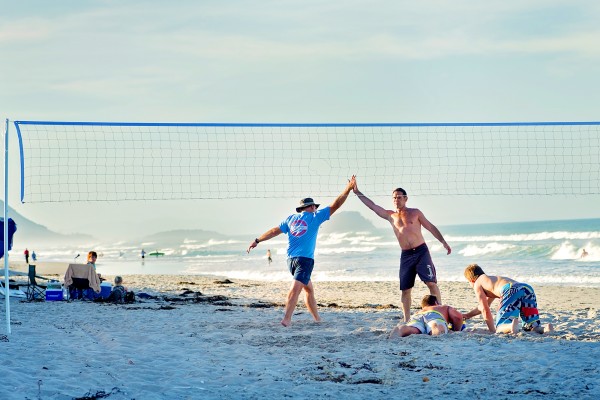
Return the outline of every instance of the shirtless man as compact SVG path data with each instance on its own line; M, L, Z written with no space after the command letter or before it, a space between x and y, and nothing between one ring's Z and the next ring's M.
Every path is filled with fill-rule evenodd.
M448 333L448 323L452 324L452 330L459 331L462 329L463 319L462 314L452 307L445 305L440 305L435 295L425 295L421 302L422 310L412 316L410 320L404 325L398 324L392 331L389 337L391 338L408 336L412 334L428 334L434 336Z
M521 317L523 330L528 331L532 330L541 334L554 331L552 324L548 324L544 327L540 323L536 297L533 288L527 284L517 282L507 277L487 275L478 264L471 264L465 269L464 274L474 290L479 306L464 315L465 320L482 314L490 332L495 333L518 333L518 318ZM490 308L491 303L496 299L500 299L496 319L494 320Z
M431 294L436 296L441 305L442 301L440 291L437 285L436 271L424 238L421 231L421 227L427 229L436 239L440 241L450 255L451 249L440 232L424 215L419 209L406 207L408 196L404 189L398 188L393 191L393 199L395 210L387 210L377 205L371 200L361 193L355 183L353 191L363 203L380 217L386 220L391 224L392 228L402 250L399 273L402 306L404 322L408 322L410 318L411 292L415 282L416 274L427 285Z

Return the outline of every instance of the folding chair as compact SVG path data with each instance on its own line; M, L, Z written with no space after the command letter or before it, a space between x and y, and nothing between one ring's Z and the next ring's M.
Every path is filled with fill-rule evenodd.
M89 284L88 280L85 280L81 278L74 278L72 284L68 288L68 300L84 299L84 294L89 288Z
M69 264L65 276L64 283L68 290L69 300L80 299L86 299L93 300L98 297L97 293L100 293L100 281L92 266L88 264Z
M41 300L45 300L45 296L46 286L37 284L36 278L47 280L49 279L36 275L36 265L29 265L28 280L27 288L26 293L27 299L28 301Z

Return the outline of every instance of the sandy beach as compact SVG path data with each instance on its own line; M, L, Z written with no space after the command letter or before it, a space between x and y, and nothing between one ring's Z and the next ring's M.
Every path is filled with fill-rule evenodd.
M484 398L505 399L532 397L594 399L600 395L600 319L598 315L600 288L536 286L542 322L553 322L557 331L550 335L523 333L515 335L491 335L485 333L484 324L479 317L468 322L466 331L435 337L417 335L389 341L388 332L400 321L399 292L396 282L314 282L323 322L314 323L301 301L289 329L279 325L289 282L234 281L212 276L125 275L125 284L137 293L146 293L156 298L142 299L133 304L117 305L85 301L27 302L11 298L11 335L0 335L2 399L180 399L343 398L352 399L402 397ZM444 302L466 312L476 305L468 283L439 282ZM419 283L413 291L413 309L426 291L425 286Z

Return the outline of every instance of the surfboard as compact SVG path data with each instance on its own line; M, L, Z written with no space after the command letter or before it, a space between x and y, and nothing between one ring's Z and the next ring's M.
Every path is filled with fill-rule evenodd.
M164 256L165 253L159 252L158 251L150 253L147 255L152 256L156 256L156 257L160 256Z

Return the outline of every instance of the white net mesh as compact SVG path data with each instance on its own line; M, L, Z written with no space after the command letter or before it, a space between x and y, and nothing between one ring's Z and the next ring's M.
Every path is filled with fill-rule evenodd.
M359 177L361 190L372 195L387 195L397 186L405 187L411 195L550 195L560 193L583 195L600 193L600 123L506 124L169 124L134 124L16 121L20 137L23 173L22 200L26 202L52 202L248 198L302 198L308 193L318 193L324 197L337 197L341 184L354 173Z

